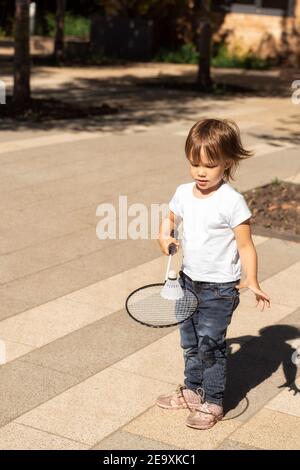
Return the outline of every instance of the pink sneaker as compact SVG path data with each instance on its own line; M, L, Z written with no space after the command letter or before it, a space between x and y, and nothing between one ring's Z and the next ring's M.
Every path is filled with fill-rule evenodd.
M212 403L205 402L191 412L186 421L186 425L196 429L205 430L209 429L215 425L219 421L223 418L224 414L223 411L223 407Z
M187 388L183 385L179 385L175 391L170 394L166 395L162 395L158 397L156 401L156 405L162 408L175 410L187 408L193 410L199 406L203 403L203 390L199 387L195 392Z

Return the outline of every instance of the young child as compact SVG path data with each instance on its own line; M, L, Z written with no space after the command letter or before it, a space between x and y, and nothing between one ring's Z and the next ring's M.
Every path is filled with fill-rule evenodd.
M179 241L170 236L182 220L183 226L183 237L182 241L183 261L179 277L180 284L196 292L199 300L199 308L193 316L179 326L185 366L185 384L169 395L159 396L156 402L158 406L167 409L189 408L191 412L186 421L187 426L199 429L209 429L223 418L223 402L226 378L226 332L233 313L239 303L239 289L248 288L255 294L257 307L264 309L265 305L270 306L270 297L261 290L257 278L257 254L251 237L250 222L251 213L243 196L228 183L241 160L249 157L253 154L242 146L238 125L228 120L204 119L195 123L188 134L185 146L185 152L190 165L190 172L194 182L179 185L169 205L170 211L169 217L162 222L159 235L159 241L162 252L168 256L168 245L175 242L178 251ZM245 273L245 280L241 282L241 266Z

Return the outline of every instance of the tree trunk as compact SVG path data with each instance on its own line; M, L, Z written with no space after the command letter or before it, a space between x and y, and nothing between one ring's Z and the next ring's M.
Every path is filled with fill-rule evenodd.
M15 7L14 42L15 40L14 69L14 79L13 100L18 108L23 109L28 106L30 99L30 61L29 38L29 0L16 0Z
M54 54L56 61L60 61L63 57L64 51L64 20L65 12L66 0L57 0L56 17L56 28L55 45Z
M200 88L205 89L209 89L212 85L211 75L210 71L211 55L211 51L212 29L210 20L211 8L211 0L197 0L195 3L196 38L198 53L199 51L199 64L198 71L197 82Z
M197 82L200 88L211 88L212 84L210 69L211 53L211 36L212 36L210 23L204 22L199 25L198 47L199 57L199 62Z

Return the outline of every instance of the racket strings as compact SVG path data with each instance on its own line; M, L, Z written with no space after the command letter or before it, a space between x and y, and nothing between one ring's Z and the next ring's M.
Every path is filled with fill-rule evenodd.
M198 300L196 295L191 291L183 288L184 296L177 300L172 300L164 299L160 294L163 285L159 285L147 286L136 291L128 298L126 307L128 311L137 321L154 326L165 326L179 323L184 321L192 315L196 310L198 306Z

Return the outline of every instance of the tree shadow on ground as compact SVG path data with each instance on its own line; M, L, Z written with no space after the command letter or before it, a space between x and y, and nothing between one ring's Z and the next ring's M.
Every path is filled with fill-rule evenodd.
M280 127L276 127L275 130L282 133L279 135L269 134L256 132L254 133L249 132L249 135L260 139L264 139L264 141L274 146L281 146L285 143L293 144L295 146L300 144L300 136L298 130L290 130L293 128L298 128L299 125L300 115L294 114L296 115L292 115L288 118L279 119Z
M260 336L247 336L235 338L227 340L229 348L235 343L241 346L238 351L228 356L228 372L224 406L226 413L237 408L240 402L246 399L249 392L271 377L281 365L283 368L285 382L278 385L278 389L288 387L295 394L300 392L295 382L297 371L297 350L286 342L300 338L300 330L296 327L283 324L279 324L266 327L259 331Z
M33 99L40 100L40 111L37 106L18 118L12 113L11 117L0 108L0 130L23 129L39 129L43 130L62 129L79 132L80 131L123 131L137 125L150 126L171 123L177 120L179 116L195 114L195 99L202 100L199 107L199 100L197 105L201 114L209 113L213 106L212 102L217 100L220 105L230 102L233 98L237 100L253 96L285 96L291 92L286 80L281 80L279 76L271 79L269 75L265 77L260 73L259 78L265 85L253 86L255 73L247 70L247 74L218 70L214 73L215 85L210 91L199 90L195 82L195 71L184 71L181 76L173 76L169 73L161 74L154 78L137 77L128 73L120 77L108 77L98 78L84 77L84 68L82 68L83 76L74 78L59 84L57 88L47 88L47 84L37 84L34 88ZM56 115L47 111L47 105L42 105L43 101L53 100L53 107L57 107ZM42 78L47 77L47 70L35 70L34 75ZM195 121L192 115L191 121Z
M173 122L185 113L192 109L191 103L198 95L194 93L184 93L176 91L138 89L131 76L126 76L121 79L95 79L83 78L66 82L57 89L51 89L46 92L41 86L36 86L34 92L34 98L42 100L53 100L53 105L61 108L61 115L56 114L55 119L51 119L51 113L43 112L42 106L47 112L47 106L41 105L41 111L26 110L27 115L18 117L13 115L10 119L4 112L2 107L2 117L0 107L0 130L12 129L12 125L18 129L30 129L35 128L47 130L56 128L75 131L124 131L132 126L139 125L148 126ZM209 110L209 106L204 103L201 107L202 112ZM210 96L205 96L201 101L206 101ZM99 111L105 107L105 114ZM72 117L70 117L70 108L72 108Z

